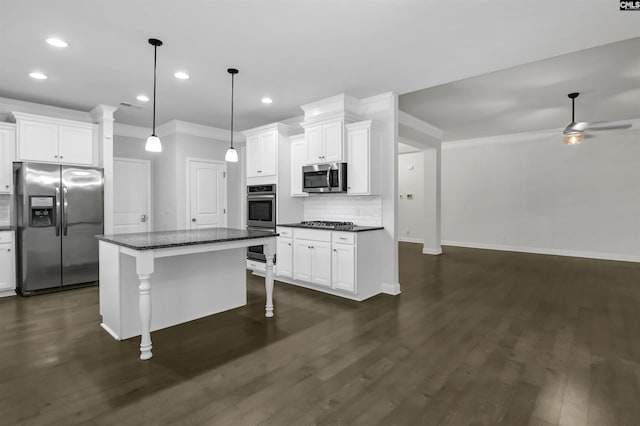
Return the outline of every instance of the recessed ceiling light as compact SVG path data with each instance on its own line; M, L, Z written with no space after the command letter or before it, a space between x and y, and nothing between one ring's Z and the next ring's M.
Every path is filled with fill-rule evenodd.
M182 71L179 71L174 74L174 75L176 78L184 80L189 79L189 75L186 73Z
M47 79L47 76L44 74L40 72L32 72L28 74L31 78L41 80Z
M68 45L64 40L56 38L50 38L46 39L46 41L49 45L57 47L64 48L68 46Z
M265 104L271 104L273 102L271 98L267 97L265 97L261 99L261 102Z
M138 100L142 102L148 102L150 99L145 95L139 95L135 98Z

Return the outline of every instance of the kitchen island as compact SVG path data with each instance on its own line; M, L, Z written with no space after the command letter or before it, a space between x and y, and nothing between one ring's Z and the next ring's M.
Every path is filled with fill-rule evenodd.
M263 245L266 258L266 317L273 317L273 263L276 245L276 233L269 231L255 231L226 228L153 232L95 236L99 240L101 326L115 339L122 340L141 335L140 359L145 360L152 358L150 332L246 305L246 250L248 246Z

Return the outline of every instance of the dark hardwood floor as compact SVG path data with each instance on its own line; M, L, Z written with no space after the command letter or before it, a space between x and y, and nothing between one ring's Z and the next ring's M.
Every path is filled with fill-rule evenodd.
M276 318L265 320L262 278L249 277L249 302L246 307L153 333L154 358L147 362L138 361L138 338L117 342L99 327L97 287L25 298L0 299L0 424L88 424L337 425L593 425L640 425L640 268L639 264L446 247L443 256L421 255L419 245L400 244L400 278L403 294L397 297L380 295L361 304L276 282Z

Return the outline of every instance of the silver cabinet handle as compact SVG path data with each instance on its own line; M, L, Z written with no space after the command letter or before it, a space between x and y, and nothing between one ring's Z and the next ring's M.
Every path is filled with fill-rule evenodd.
M61 155L60 158L61 159L65 158Z
M67 197L68 192L66 186L63 186L63 235L66 236L68 231L68 206L69 208Z
M345 237L339 237L340 240L347 240L347 238Z
M191 220L192 222L196 222L196 218L192 218Z
M7 248L7 252L11 252L11 251L10 247L8 250Z
M292 246L292 244L290 243L288 243L288 246Z
M57 159L59 157L57 155L53 155L55 156L53 157Z
M257 170L257 173L262 173L262 170Z
M337 249L333 249L333 252L337 252Z

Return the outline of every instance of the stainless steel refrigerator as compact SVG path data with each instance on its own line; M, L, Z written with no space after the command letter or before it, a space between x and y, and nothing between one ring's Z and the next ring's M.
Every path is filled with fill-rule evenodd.
M20 294L26 295L94 282L98 281L98 242L93 235L103 234L103 170L94 168L26 162L14 163L17 239L17 287Z

